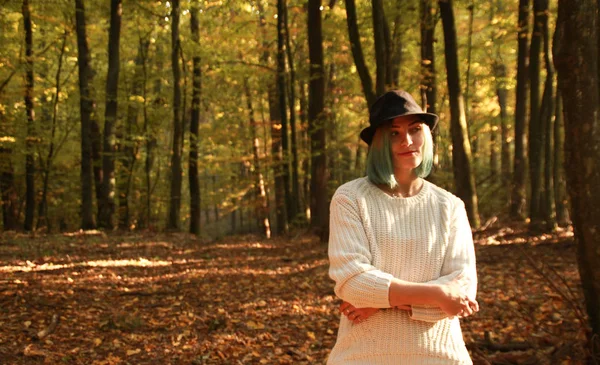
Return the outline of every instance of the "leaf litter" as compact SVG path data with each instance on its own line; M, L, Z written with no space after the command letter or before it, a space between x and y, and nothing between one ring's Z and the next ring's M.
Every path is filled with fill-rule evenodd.
M324 363L335 342L339 318L338 306L340 302L333 293L333 283L328 277L327 247L311 235L267 240L251 235L229 237L208 244L185 234L159 234L148 232L116 235L29 236L6 232L0 239L0 363L5 364L314 364ZM462 321L464 337L475 364L576 364L585 362L588 329L576 259L575 245L570 229L531 237L523 226L512 226L475 233L478 267L480 312Z

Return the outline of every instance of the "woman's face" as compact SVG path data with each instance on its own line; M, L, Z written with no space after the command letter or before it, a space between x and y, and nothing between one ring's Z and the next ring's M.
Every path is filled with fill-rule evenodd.
M419 166L423 160L422 153L422 148L424 143L425 137L423 129L423 121L417 116L409 116L396 117L392 122L390 129L390 136L393 166L395 170L411 170Z

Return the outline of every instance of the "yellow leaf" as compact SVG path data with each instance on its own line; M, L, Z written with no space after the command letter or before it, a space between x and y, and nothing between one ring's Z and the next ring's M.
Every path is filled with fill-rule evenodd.
M102 339L98 338L95 338L94 340L94 344L96 347L100 345L102 343Z
M308 330L307 335L311 340L316 340L316 338L314 332L309 331Z
M141 352L141 349L137 349L133 350L129 350L126 352L127 356L130 356L138 354Z

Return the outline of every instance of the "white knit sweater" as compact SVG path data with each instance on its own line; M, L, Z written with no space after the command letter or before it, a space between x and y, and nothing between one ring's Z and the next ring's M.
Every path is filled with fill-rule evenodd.
M342 314L336 343L328 359L328 365L429 364L472 364L465 346L458 318L449 318L438 308L412 305L412 312L390 308L388 293L392 277L411 282L445 283L463 272L469 296L475 299L477 283L472 235L463 202L452 194L426 181L418 195L406 198L391 197L363 177L347 183L338 188L331 202L329 252L330 266L329 275L335 282L335 292L337 296L357 307L384 308L363 322L355 325Z

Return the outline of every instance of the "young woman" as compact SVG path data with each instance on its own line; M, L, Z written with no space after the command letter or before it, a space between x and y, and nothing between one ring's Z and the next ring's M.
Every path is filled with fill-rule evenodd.
M379 98L370 109L370 126L361 131L361 138L370 146L367 161L367 176L347 183L338 188L332 199L329 248L330 276L335 282L335 294L343 300L341 307L342 314L336 343L328 359L329 365L426 364L472 364L463 340L459 318L468 316L479 310L475 299L477 283L472 235L463 202L459 198L423 179L430 173L433 157L433 143L431 133L439 118L423 111L409 93L400 90L388 92Z

